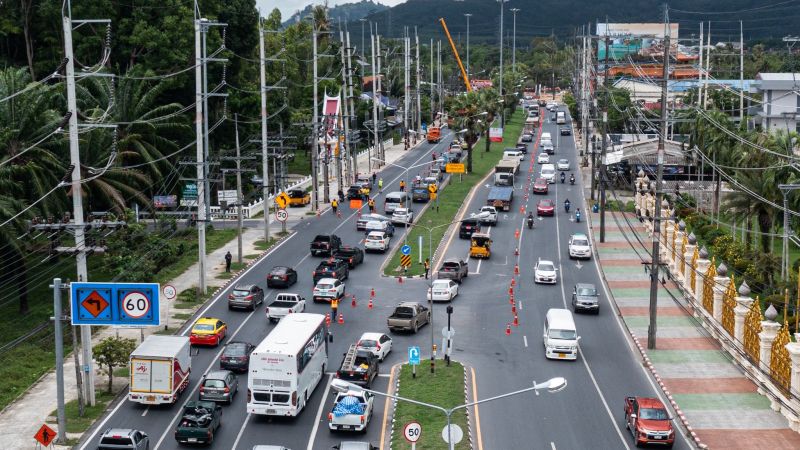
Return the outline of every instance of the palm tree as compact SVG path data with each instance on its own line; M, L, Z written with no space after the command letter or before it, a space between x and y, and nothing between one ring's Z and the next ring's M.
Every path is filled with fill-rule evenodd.
M501 109L500 99L497 91L493 88L477 90L479 103L481 110L486 112L485 124L485 151L489 152L490 150L489 129Z
M474 91L460 95L454 99L449 115L454 118L454 126L462 132L464 141L467 145L467 171L472 173L472 149L485 127L485 122L479 118L486 113L481 111L480 95Z

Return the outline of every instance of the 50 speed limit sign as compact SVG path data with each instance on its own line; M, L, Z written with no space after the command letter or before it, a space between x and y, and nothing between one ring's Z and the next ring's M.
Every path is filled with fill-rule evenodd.
M139 292L134 291L127 294L122 300L122 309L127 316L135 319L143 317L149 312L151 307L150 300L147 296Z
M404 427L403 434L406 440L412 443L416 443L420 439L422 430L421 425L417 422L408 422Z

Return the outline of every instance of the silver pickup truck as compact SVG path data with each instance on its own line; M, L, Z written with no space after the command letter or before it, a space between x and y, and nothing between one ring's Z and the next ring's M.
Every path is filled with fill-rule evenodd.
M304 298L298 294L292 293L278 293L275 300L266 307L266 316L270 322L276 322L291 313L297 313L305 311L306 302Z
M430 323L431 314L428 308L417 302L402 302L397 305L393 313L387 318L387 324L390 331L404 330L416 332L423 325Z

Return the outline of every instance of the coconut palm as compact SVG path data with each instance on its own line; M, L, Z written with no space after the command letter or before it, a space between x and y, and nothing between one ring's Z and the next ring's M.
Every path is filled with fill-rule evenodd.
M486 112L484 132L485 132L485 151L490 152L489 128L501 110L500 98L497 91L493 88L477 90L478 98L481 110Z
M449 114L454 119L454 127L460 131L467 146L467 171L472 173L472 149L481 134L486 127L485 119L483 119L484 113L481 109L480 95L476 91L465 93L460 95L453 100Z

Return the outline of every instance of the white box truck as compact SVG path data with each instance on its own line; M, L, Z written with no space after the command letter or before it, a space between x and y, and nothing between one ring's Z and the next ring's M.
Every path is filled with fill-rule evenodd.
M177 336L150 335L130 354L130 387L128 397L130 401L145 404L174 404L179 396L188 385L191 368L190 343L188 337Z

